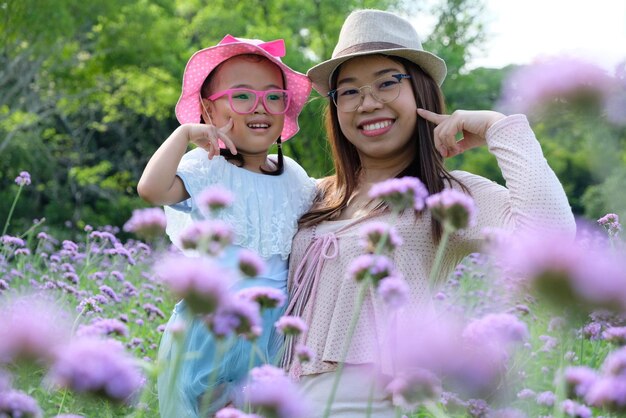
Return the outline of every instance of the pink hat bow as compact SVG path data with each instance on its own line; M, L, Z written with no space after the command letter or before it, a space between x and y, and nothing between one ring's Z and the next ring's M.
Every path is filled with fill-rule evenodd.
M284 57L286 53L285 43L283 39L279 39L271 41L265 42L255 45L264 50L270 54L275 57ZM227 35L217 44L219 45L243 42L231 35Z

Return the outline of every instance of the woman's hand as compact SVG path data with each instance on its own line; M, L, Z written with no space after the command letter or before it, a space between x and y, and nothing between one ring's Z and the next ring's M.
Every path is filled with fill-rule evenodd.
M232 140L228 137L227 133L233 126L233 122L231 118L224 126L219 128L210 124L186 124L187 128L187 135L188 141L207 151L209 160L220 154L219 139L223 142L233 155L237 153L237 149Z
M504 118L506 115L493 111L472 111L458 110L449 115L438 114L418 107L417 111L418 115L436 125L434 132L434 145L441 155L445 158L453 157L469 149L486 144L486 132L494 123ZM458 133L462 134L461 140L456 139Z

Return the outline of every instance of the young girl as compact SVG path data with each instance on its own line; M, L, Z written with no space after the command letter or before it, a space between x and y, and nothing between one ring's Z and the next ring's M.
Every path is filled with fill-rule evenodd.
M283 40L268 42L235 38L228 35L215 46L196 52L188 62L184 73L182 94L176 106L176 115L181 124L159 148L149 161L138 184L138 192L142 198L154 205L166 205L169 238L177 245L179 233L192 222L204 219L195 200L202 191L211 186L218 185L233 192L235 199L232 205L218 214L218 218L229 223L235 234L234 244L222 258L225 263L234 264L238 249L245 248L255 250L266 262L266 273L252 281L236 283L234 291L249 285L271 287L286 291L287 261L299 217L308 210L314 194L315 183L296 162L282 155L280 144L298 132L297 118L310 93L311 85L306 77L283 64L280 59L285 53ZM247 373L250 362L250 344L240 339L217 363L213 358L215 341L202 321L193 318L182 300L177 304L161 342L159 359L166 369L159 375L158 388L162 418L199 417L202 394L207 392L211 372L217 367L217 377L208 414L212 414L229 403L237 403L240 386ZM267 359L272 360L282 342L272 326L284 311L284 307L263 312L263 331L256 343ZM171 362L178 350L188 353L181 365L175 387L168 387ZM172 325L183 322L187 330L183 347L172 336ZM268 150L274 143L278 144L278 156L268 156ZM198 147L185 154L190 143ZM256 355L253 365L257 365L263 360Z

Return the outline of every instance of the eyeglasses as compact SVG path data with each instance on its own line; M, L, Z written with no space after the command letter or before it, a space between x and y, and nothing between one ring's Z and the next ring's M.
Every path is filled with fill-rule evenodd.
M262 97L262 102L265 109L268 113L276 115L284 114L288 109L290 102L290 96L288 91L284 90L268 90L260 91L243 88L234 88L215 93L209 97L209 100L215 100L223 96L228 96L230 106L233 111L239 114L252 114L257 107L260 97Z
M400 90L400 84L401 80L411 78L411 76L406 74L394 74L390 75L386 75L375 80L371 84L362 86L360 88L352 87L343 87L329 91L328 95L333 101L339 110L345 112L351 112L356 110L362 103L365 96L364 89L368 88L373 98L382 103L388 103L393 101L399 96Z

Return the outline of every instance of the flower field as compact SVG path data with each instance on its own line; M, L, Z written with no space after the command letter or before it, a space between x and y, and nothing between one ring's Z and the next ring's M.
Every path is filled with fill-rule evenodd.
M464 260L442 286L435 288L430 314L410 319L398 331L393 359L403 366L385 388L403 417L620 417L626 410L626 260L618 216L610 214L600 219L595 227L580 225L577 243L557 235L505 237L492 231L484 254L474 254ZM198 297L198 315L212 315L207 324L216 335L236 334L252 340L259 334L255 311L239 303L220 307L221 291L216 281L212 287L195 283L189 277L204 277L207 284L212 266L185 265L164 241L161 214L150 209L138 212L125 228L147 238L151 244L135 239L122 241L116 228L85 227L76 241L58 239L45 232L45 225L38 221L26 232L8 234L9 218L0 241L0 417L158 417L158 403L155 386L160 367L156 361L159 342L176 299ZM365 286L374 286L382 299L395 308L406 301L405 285L383 254L403 243L391 225L368 224L363 229L364 257L354 262L350 273ZM217 417L306 417L305 402L278 368L268 366L252 369L246 411L224 408ZM420 194L421 203L452 228L451 233L472 223L472 202L461 196L448 195L430 198ZM213 255L228 243L228 233L217 224L196 224L186 236L186 243ZM279 295L253 288L241 293L243 299L272 307L285 302ZM283 317L276 325L284 335L301 333L307 327L299 318ZM252 253L242 254L240 270L254 276L262 266ZM31 182L25 171L16 180L18 193ZM301 346L302 359L316 355ZM382 199L395 190L379 187ZM408 206L417 206L416 196L408 197ZM234 311L240 320L234 326L231 321Z

